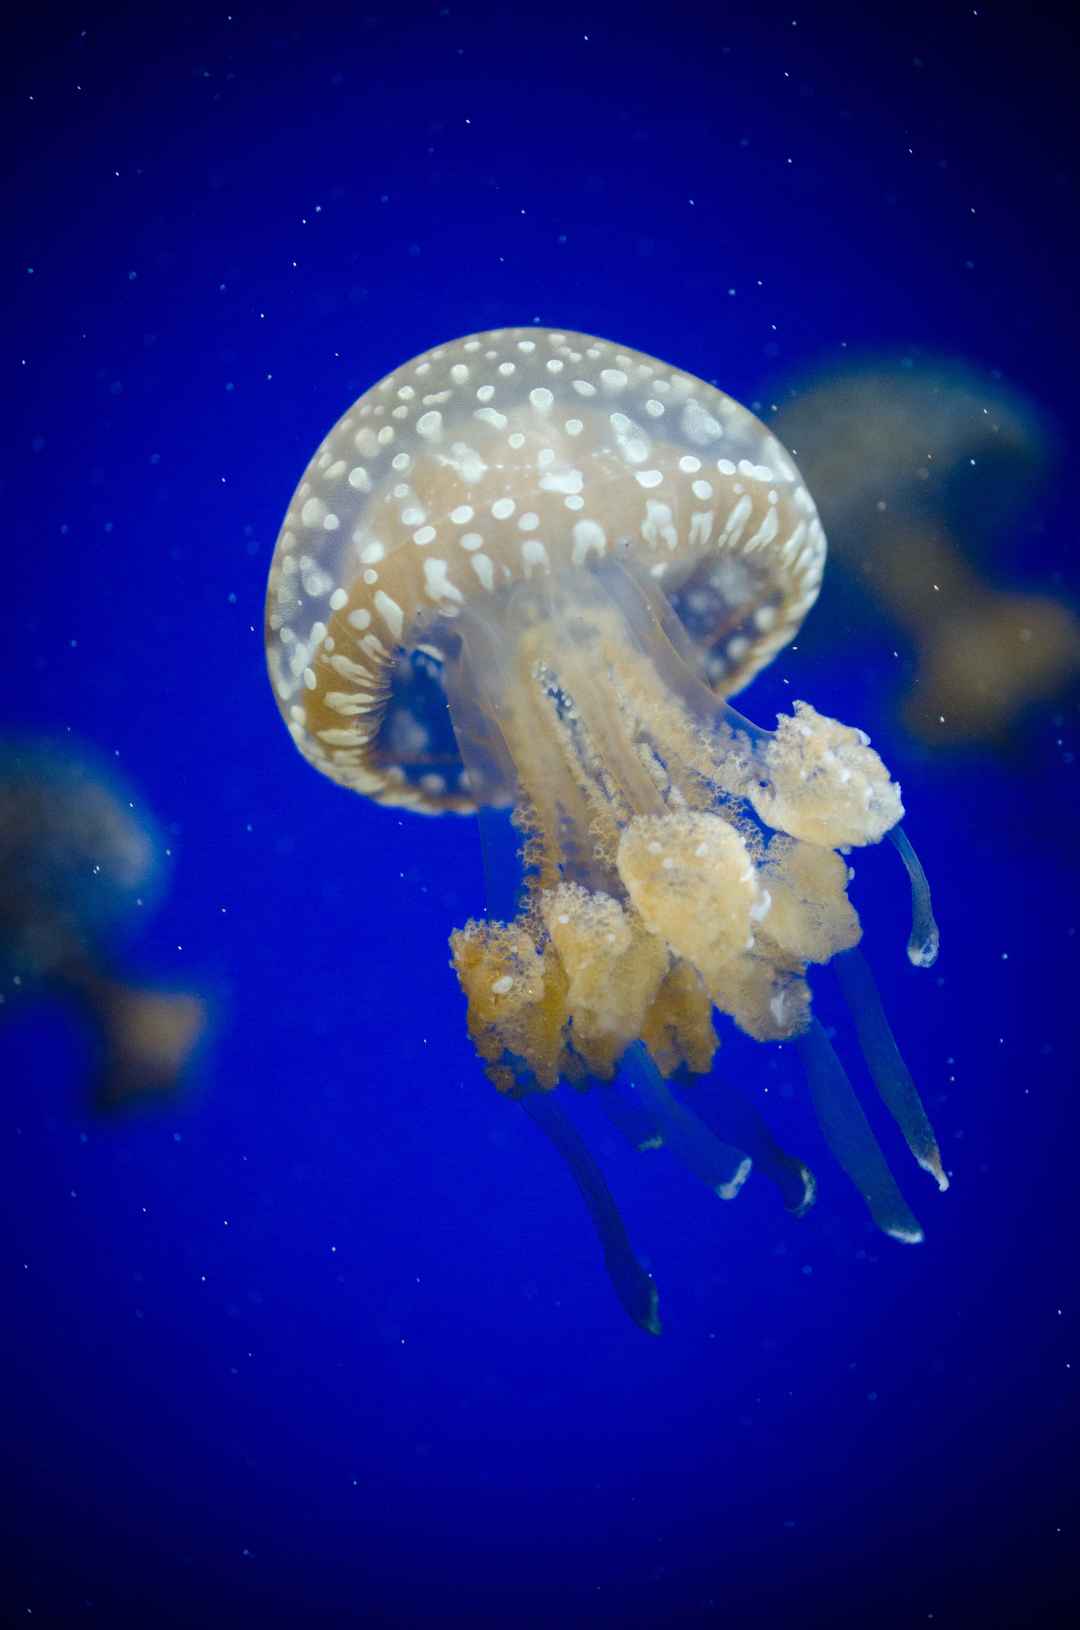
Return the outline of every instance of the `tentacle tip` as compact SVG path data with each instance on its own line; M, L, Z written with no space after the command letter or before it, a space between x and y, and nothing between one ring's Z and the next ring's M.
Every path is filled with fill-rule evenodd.
M651 1286L648 1305L641 1322L641 1327L645 1332L658 1337L662 1332L662 1326L658 1312L658 1294L655 1286Z
M884 1230L889 1236L902 1243L914 1245L923 1243L925 1238L924 1232L913 1219L911 1223L887 1226Z
M934 1178L940 1192L944 1192L950 1188L950 1181L942 1166L940 1154L935 1147L932 1153L919 1159L919 1165Z
M800 1164L800 1169L803 1185L803 1192L801 1198L793 1205L788 1207L789 1214L798 1220L806 1215L816 1201L817 1182L813 1173L807 1166Z
M741 1189L752 1169L752 1160L746 1156L739 1165L730 1179L715 1186L715 1191L719 1197L725 1200L730 1200L735 1198Z
M639 1152L663 1148L663 1140L662 1136L658 1134L644 1138L637 1143L637 1148Z
M940 933L935 924L930 934L914 935L908 941L907 954L912 965L921 968L929 968L936 962L940 948Z

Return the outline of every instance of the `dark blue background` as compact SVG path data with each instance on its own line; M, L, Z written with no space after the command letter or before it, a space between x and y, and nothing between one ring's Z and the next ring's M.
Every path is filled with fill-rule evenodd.
M763 724L795 694L870 731L904 786L909 828L934 883L945 948L933 973L907 967L904 878L888 851L860 858L856 897L889 1010L937 1125L954 1188L941 1198L884 1128L893 1164L928 1231L920 1250L884 1240L821 1150L793 1056L731 1040L722 1060L819 1171L820 1205L797 1226L758 1183L722 1207L667 1158L622 1152L588 1103L582 1116L660 1289L665 1335L651 1342L624 1319L567 1176L522 1114L492 1091L469 1050L447 933L483 904L476 830L380 812L319 779L290 747L263 674L262 595L274 538L290 492L318 438L366 385L429 344L488 326L535 321L607 335L713 379L766 414L784 376L877 346L965 358L1027 391L1061 426L1068 455L1039 505L998 548L1005 578L1075 592L1074 47L1028 7L731 9L377 4L353 8L39 11L8 44L3 363L13 416L4 486L4 726L89 739L137 785L170 834L173 892L133 952L133 967L213 991L220 1021L200 1091L169 1117L102 1127L85 1110L85 1041L52 1013L31 1011L0 1033L0 1294L6 1457L4 1623L194 1625L1058 1625L1074 1595L1076 1279L1077 715L1066 701L1033 717L1011 756L919 748L895 721L913 657L893 636L859 637L827 583L802 650L787 651L743 701Z

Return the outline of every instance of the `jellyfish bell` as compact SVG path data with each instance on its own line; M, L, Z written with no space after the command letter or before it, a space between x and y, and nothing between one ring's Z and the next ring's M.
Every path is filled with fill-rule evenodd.
M1015 535L1039 509L1036 499L1053 465L1061 463L1057 434L1033 400L1020 391L951 358L863 357L790 385L774 426L797 451L827 521L834 556L893 618L916 648L919 681L903 703L908 727L930 745L1005 742L1030 708L1061 693L1080 674L1080 620L1060 596L1019 591L997 582L988 558L993 537Z
M267 658L278 704L300 752L328 777L379 802L428 814L510 805L522 839L523 889L513 921L472 921L451 936L453 961L468 1002L469 1030L496 1086L518 1097L549 1091L560 1081L609 1080L627 1064L669 1142L704 1145L662 1090L673 1071L708 1072L715 1048L714 1009L760 1040L790 1040L811 1024L806 967L851 949L861 935L838 849L876 842L902 818L901 795L865 736L801 703L770 733L750 723L727 702L793 638L820 588L827 546L814 504L788 453L750 412L720 390L650 357L583 334L511 328L468 337L421 355L365 393L333 428L302 475L277 541L267 599ZM750 1166L713 1151L701 1160L727 1198Z
M163 880L162 843L149 817L134 815L131 793L86 752L48 741L0 741L0 1011L34 996L57 997L85 1013L101 1041L101 1058L93 1093L93 1105L102 1112L154 1101L181 1085L207 1025L206 1002L194 994L133 984L115 970L118 944L130 924L161 897Z
M275 551L268 604L269 659L276 695L301 750L330 776L377 799L429 812L475 807L456 764L444 769L429 720L411 706L416 675L446 661L449 626L469 612L498 631L495 607L508 606L514 622L533 625L544 594L561 594L571 611L604 561L621 558L637 579L659 587L707 685L725 696L742 687L795 633L819 589L826 545L813 505L786 453L754 417L723 393L650 359L585 336L510 329L473 337L430 351L368 391L329 433L297 488ZM534 595L514 595L515 586L532 583Z

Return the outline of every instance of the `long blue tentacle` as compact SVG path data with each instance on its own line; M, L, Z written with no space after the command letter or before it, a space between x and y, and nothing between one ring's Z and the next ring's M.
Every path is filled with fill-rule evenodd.
M602 1247L606 1269L618 1297L629 1316L640 1328L651 1334L659 1334L658 1297L655 1283L634 1255L624 1223L604 1178L577 1128L563 1110L552 1091L534 1090L526 1092L518 1099L524 1111L558 1151L575 1181L591 1217Z

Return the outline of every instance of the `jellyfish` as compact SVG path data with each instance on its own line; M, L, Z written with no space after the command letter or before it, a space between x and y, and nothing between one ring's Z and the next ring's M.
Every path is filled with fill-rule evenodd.
M773 428L795 450L828 525L834 559L838 558L911 639L917 652L918 681L903 707L911 731L929 743L1004 742L1027 708L1054 697L1080 675L1080 622L1067 604L1044 593L1006 589L976 560L980 542L1006 533L1044 483L1054 436L1033 403L1021 393L945 358L909 361L877 357L801 382L773 420Z
M716 1077L717 1025L732 1024L762 1044L798 1042L824 1138L884 1232L907 1243L923 1238L838 1057L812 1011L808 967L841 963L869 1073L920 1164L946 1187L938 1145L857 946L862 928L848 893L850 850L891 837L912 881L911 961L928 966L938 945L926 880L903 829L901 793L865 734L800 701L768 731L729 703L793 637L819 592L827 545L814 503L788 453L750 412L720 390L651 357L587 335L534 328L490 331L438 346L384 378L346 411L317 450L293 495L271 562L266 614L268 668L279 707L300 754L339 785L384 805L429 816L478 814L486 831L508 810L517 871L495 859L488 913L454 929L449 942L473 1044L495 1089L522 1107L567 1163L597 1230L610 1279L627 1313L645 1331L659 1330L657 1295L572 1115L573 1093L594 1089L618 1130L642 1153L665 1147L722 1200L734 1200L755 1167L775 1185L790 1213L803 1216L817 1192L811 1169L779 1145L753 1103L736 1089L721 1094L715 1126L694 1110L694 1081Z
M102 1113L158 1101L181 1086L208 1021L205 1001L195 994L134 984L115 968L115 942L119 934L160 891L161 847L149 820L134 816L132 796L88 757L68 746L45 741L0 742L0 1014L34 998L57 998L85 1015L98 1037L100 1056L91 1104Z

